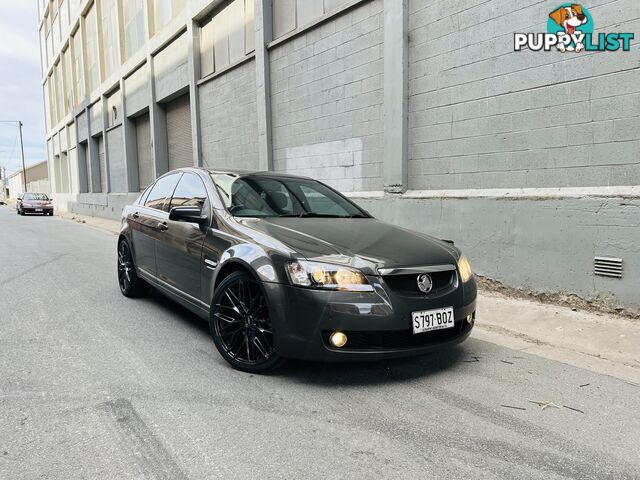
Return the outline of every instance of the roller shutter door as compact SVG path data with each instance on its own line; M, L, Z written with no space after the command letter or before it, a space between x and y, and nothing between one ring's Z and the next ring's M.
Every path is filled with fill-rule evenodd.
M97 142L98 146L98 150L100 171L100 177L101 193L108 193L108 187L107 182L108 178L106 160L104 146L104 140L103 136L99 136Z
M167 130L168 150L169 170L184 167L194 166L192 146L191 119L189 95L184 95L166 105L166 118Z
M141 116L136 119L136 129L137 155L139 179L139 187L142 192L154 179L153 172L154 172L151 139L150 118L148 113Z

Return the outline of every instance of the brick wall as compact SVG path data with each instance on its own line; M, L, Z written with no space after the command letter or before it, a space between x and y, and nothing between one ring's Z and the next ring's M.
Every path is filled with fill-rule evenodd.
M255 70L254 60L252 60L204 84L199 87L200 105L202 154L203 166L217 168L223 167L255 169L259 167L257 140L257 116Z
M640 3L636 0L595 0L586 5L594 18L596 31L637 32L631 52L574 53L513 51L513 32L545 32L547 17L555 3L526 0L516 3L500 0L492 1L410 0L409 185L410 189L545 187L615 185L636 185L640 183L639 153L640 146L640 52L637 33L640 28Z
M376 0L364 4L272 49L270 53L272 125L275 170L309 176L326 182L343 191L378 190L382 188L383 76L383 0Z

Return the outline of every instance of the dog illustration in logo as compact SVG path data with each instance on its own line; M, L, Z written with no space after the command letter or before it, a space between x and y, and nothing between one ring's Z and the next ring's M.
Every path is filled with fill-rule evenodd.
M553 21L564 29L566 36L570 37L575 33L582 33L577 28L587 23L588 19L584 13L581 4L571 4L573 5L560 7L548 15ZM575 46L566 44L570 42L562 42L557 45L558 50L565 52L566 50L579 52L584 49L584 44L578 41Z

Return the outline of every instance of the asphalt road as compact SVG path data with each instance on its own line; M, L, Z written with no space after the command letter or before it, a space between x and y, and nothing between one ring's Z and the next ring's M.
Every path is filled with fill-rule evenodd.
M0 207L0 478L113 479L296 478L598 479L640 479L640 388L624 381L472 339L450 351L419 358L364 365L338 365L291 362L272 376L254 376L232 370L220 359L203 322L155 293L141 300L129 300L120 295L116 280L116 236L56 217L20 217L6 207ZM542 409L527 400L551 401L560 406ZM480 307L479 320L489 314Z

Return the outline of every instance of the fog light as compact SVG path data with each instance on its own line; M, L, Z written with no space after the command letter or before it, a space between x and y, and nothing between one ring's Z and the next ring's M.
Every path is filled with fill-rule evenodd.
M342 347L347 343L347 337L344 333L340 332L333 332L330 336L329 340L331 344L335 347L341 348Z
M473 325L474 321L473 314L468 314L466 318L467 322L469 325Z

